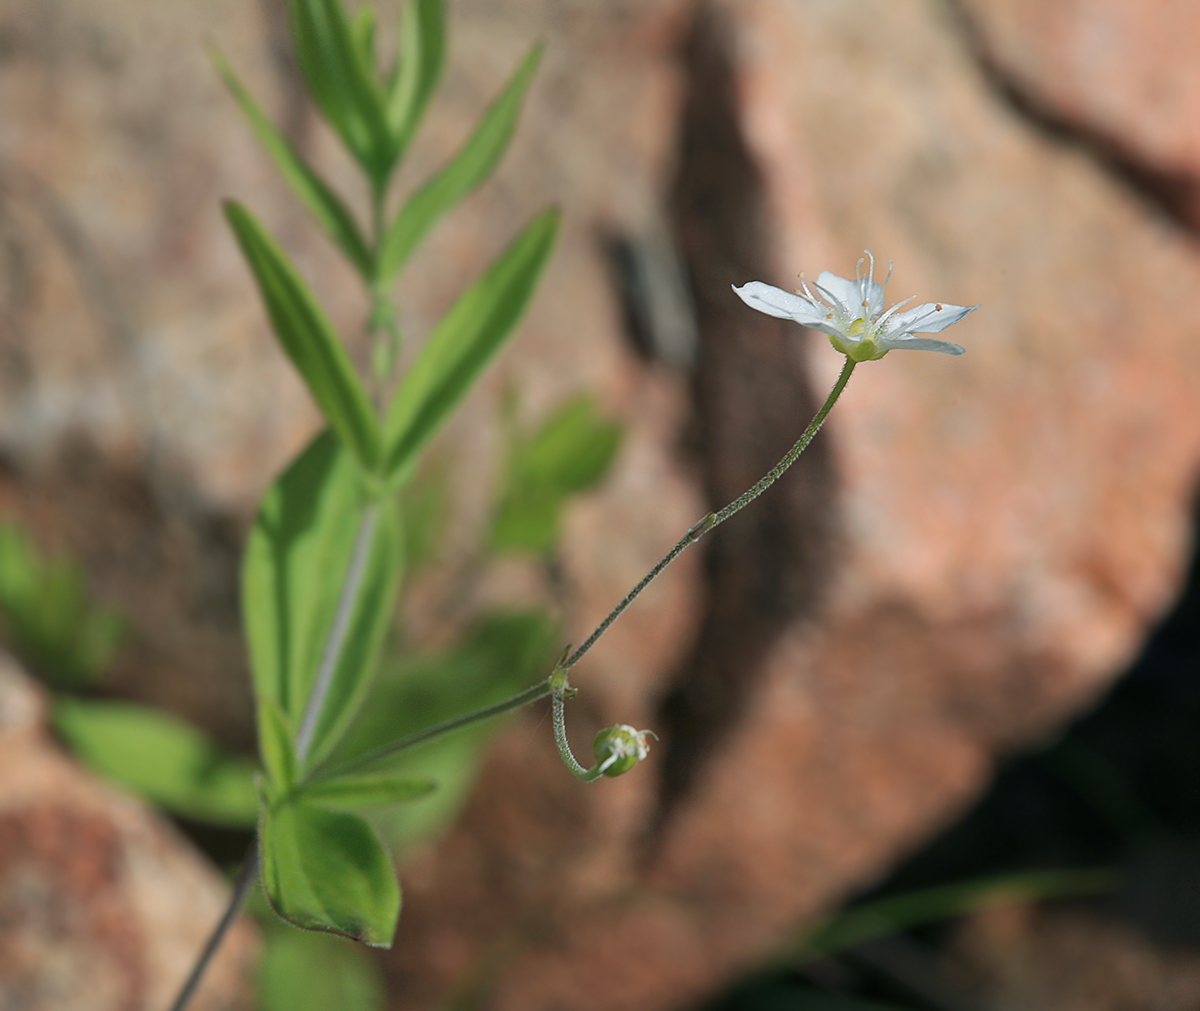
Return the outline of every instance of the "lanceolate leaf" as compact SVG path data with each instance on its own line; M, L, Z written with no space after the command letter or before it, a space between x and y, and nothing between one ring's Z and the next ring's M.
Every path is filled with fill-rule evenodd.
M378 947L390 947L400 909L400 888L387 856L368 824L358 816L327 811L301 803L286 802L265 812L259 833L263 884L271 905L281 917L298 927L345 935Z
M301 801L329 810L358 811L414 800L426 796L438 786L433 779L393 773L374 773L376 774L352 775L313 781L302 788L298 796Z
M227 826L253 826L258 809L253 762L222 753L212 741L198 729L162 711L127 703L88 701L65 698L57 700L52 713L56 730L92 770L158 805L192 819Z
M356 12L351 23L351 34L358 51L360 58L368 71L374 71L376 66L375 40L377 17L375 8L368 4L363 4Z
M281 793L287 792L296 782L297 772L291 730L279 705L272 697L260 696L257 701L259 745L260 755L268 777L274 789Z
M375 413L350 360L327 317L288 258L249 212L233 201L225 203L226 214L244 254L254 274L275 333L334 430L368 472L376 466L379 453L379 433Z
M256 694L275 702L291 727L300 728L333 630L342 590L358 556L360 580L344 625L344 636L329 691L306 758L307 768L318 763L343 733L366 693L391 616L402 565L402 542L398 514L388 503L370 505L354 462L330 430L320 434L267 492L248 541L243 570L243 608Z
M413 0L405 8L397 67L388 87L387 104L387 117L393 133L394 154L397 158L407 147L441 75L445 52L443 0Z
M385 470L389 476L398 474L434 434L514 328L524 312L554 244L560 215L551 209L538 215L441 320L404 380L391 405L385 425Z
M290 0L297 53L302 72L317 105L377 187L382 187L392 166L391 136L386 119L382 89L376 80L355 37L342 0Z
M218 51L213 50L213 59L217 70L241 108L257 137L303 204L343 251L365 279L371 274L371 255L352 216L340 199L311 168L276 129Z
M392 279L437 220L489 177L507 147L515 129L525 94L540 59L540 48L535 48L528 55L499 96L480 119L472 135L455 156L414 194L396 217L384 237L379 253L378 278L385 282Z

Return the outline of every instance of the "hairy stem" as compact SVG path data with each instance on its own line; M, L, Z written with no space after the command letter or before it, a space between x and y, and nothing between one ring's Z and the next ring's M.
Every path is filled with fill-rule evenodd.
M561 663L562 670L568 671L577 664L614 622L657 576L689 546L743 509L775 483L807 447L818 432L847 383L856 363L847 357L838 379L822 406L801 436L780 461L758 482L735 500L716 513L710 513L690 528L672 548L612 610L580 646Z
M567 685L566 670L560 667L551 675L550 682L552 686L552 721L556 744L560 755L564 763L576 778L583 782L593 782L601 776L602 771L598 762L592 769L585 768L575 757L571 749L566 733L564 700L575 693Z

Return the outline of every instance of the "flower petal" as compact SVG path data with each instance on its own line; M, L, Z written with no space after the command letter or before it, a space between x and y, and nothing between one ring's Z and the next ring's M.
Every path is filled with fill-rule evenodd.
M920 338L904 336L897 337L885 337L880 340L880 345L889 350L922 350L931 351L954 355L962 355L966 350L959 345L948 342L927 338Z
M857 281L845 278L828 271L822 271L818 277L817 284L826 293L842 305L846 312L852 319L863 315L864 311L862 305L863 297Z
M746 304L759 311L778 318L790 319L805 325L813 325L826 322L826 310L822 307L815 306L805 298L759 281L751 281L741 287L733 286L733 289Z
M886 325L889 333L936 333L961 320L968 314L980 306L962 306L943 303L927 303L908 310L896 313L888 319Z
M882 311L884 302L885 292L883 287L877 282L872 279L864 279L864 286L868 302L868 312L871 317L875 317Z

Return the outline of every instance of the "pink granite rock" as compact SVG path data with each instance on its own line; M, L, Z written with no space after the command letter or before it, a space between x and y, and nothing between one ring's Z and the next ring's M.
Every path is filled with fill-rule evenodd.
M997 73L1030 101L1069 128L1075 127L1165 178L1200 180L1200 70L1194 57L1194 40L1200 27L1200 12L1185 0L1138 5L1117 0L1075 0L1047 5L1031 0L963 0L968 27L976 33L984 55Z
M8 658L0 660L0 899L0 1007L58 1011L159 1011L169 1005L227 900L228 888L222 880L162 818L80 770L46 735L41 695ZM244 923L234 928L192 1007L197 1011L248 1008L247 976L256 948L253 928Z

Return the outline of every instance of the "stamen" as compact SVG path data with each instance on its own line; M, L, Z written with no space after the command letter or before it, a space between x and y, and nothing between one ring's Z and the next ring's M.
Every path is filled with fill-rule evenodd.
M818 284L815 284L816 289L825 297L825 300L833 306L840 309L848 315L850 315L848 306L843 303L832 293Z
M903 332L910 334L915 331L916 327L925 320L936 314L937 309L932 309L922 315L911 321L903 328ZM939 305L937 308L940 309Z
M914 300L916 296L915 295L895 304L876 321L876 326L882 326L895 312L908 303Z
M809 302L815 306L823 305L824 303L815 296L814 296L805 279L803 273L801 273L800 277L803 290ZM817 290L820 290L819 285Z

